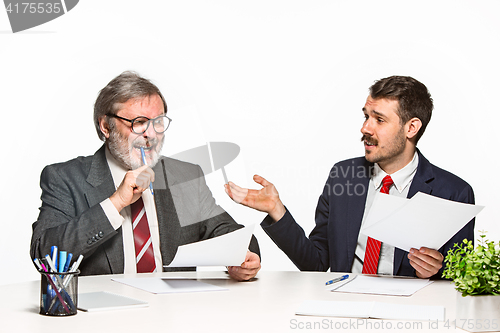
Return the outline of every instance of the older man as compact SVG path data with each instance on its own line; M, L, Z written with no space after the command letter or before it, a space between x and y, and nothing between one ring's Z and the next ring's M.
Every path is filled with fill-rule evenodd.
M474 203L473 190L466 182L454 175L431 164L416 147L418 142L430 120L433 107L432 99L425 85L410 77L392 76L378 81L370 87L370 93L362 110L365 120L361 129L365 152L365 156L340 162L333 166L318 202L316 213L316 226L307 238L303 230L296 222L289 211L283 204L274 185L258 175L253 179L264 187L260 191L241 188L230 182L225 191L238 203L269 213L261 225L273 240L301 270L331 271L412 276L423 278L440 278L442 270L443 256L452 245L465 239L474 240L474 220L471 221L440 249L414 248L409 253L359 233L377 192L409 198L420 191L434 196L465 203Z
M47 166L41 174L42 202L38 219L34 224L31 245L31 257L40 257L50 252L50 247L54 244L76 256L83 254L85 258L79 267L82 275L163 271L163 265L170 263L175 255L178 246L218 236L242 228L222 208L216 205L199 166L160 156L164 135L170 123L164 98L158 88L148 80L132 72L125 72L112 80L100 92L94 107L94 121L99 138L106 142L93 156L81 157L62 163ZM260 268L259 246L253 237L245 261L240 267L228 267L229 275L238 280L247 280L253 278Z

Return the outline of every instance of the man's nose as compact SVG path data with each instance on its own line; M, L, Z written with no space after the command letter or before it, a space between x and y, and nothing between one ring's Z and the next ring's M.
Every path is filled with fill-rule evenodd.
M360 131L363 135L367 134L369 135L373 135L373 128L369 119L367 119L363 124L363 125Z
M148 126L146 130L143 134L144 137L154 137L158 135L154 129L154 128L153 124L150 119Z

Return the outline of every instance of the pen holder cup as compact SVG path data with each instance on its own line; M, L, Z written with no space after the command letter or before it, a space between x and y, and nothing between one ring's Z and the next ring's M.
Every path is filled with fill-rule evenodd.
M58 273L49 273L41 272L40 312L39 313L43 315L54 316L68 316L77 314L78 282L78 274L81 272L78 270L74 272Z

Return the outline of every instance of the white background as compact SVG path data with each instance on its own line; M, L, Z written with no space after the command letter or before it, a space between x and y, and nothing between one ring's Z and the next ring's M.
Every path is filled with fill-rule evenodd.
M168 132L163 153L168 156L213 141L235 142L241 147L241 154L226 169L229 178L239 184L254 187L252 176L258 172L276 185L284 202L307 233L313 228L316 202L332 165L337 161L364 154L359 131L363 118L361 110L370 86L375 80L392 75L410 75L426 84L436 102L432 120L419 144L421 151L433 163L456 174L470 183L476 192L476 203L487 206L477 218L476 230L488 230L490 239L500 239L498 193L498 111L500 42L499 1L493 1L253 1L110 1L84 0L65 16L22 33L12 34L6 12L0 9L0 127L2 135L0 246L2 272L0 285L39 278L29 256L31 225L37 218L40 201L39 175L44 165L68 160L77 156L93 154L100 146L92 121L93 104L99 90L123 70L134 70L154 81L165 95L173 122ZM218 171L206 176L216 200L241 224L259 223L265 215L237 205L224 196L222 172ZM257 226L256 232L261 248L263 270L296 270L294 265Z

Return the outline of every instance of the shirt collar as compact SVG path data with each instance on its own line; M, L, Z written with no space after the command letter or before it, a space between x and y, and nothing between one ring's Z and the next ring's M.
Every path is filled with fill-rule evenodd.
M398 192L402 193L405 189L411 182L416 172L418 165L419 158L416 151L411 162L401 169L394 173L390 175ZM379 165L375 163L371 179L372 183L378 191L382 185L382 181L384 177L388 174L381 169Z

